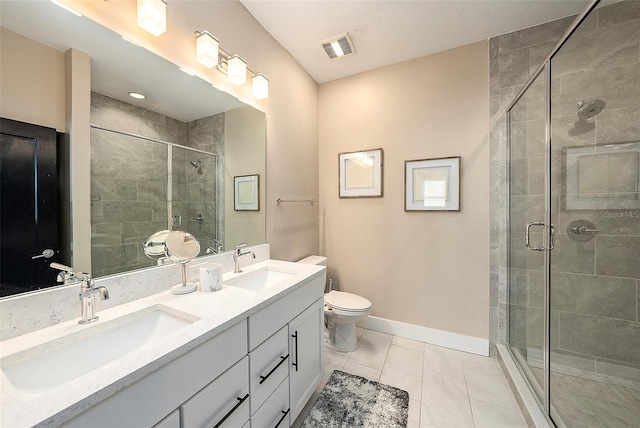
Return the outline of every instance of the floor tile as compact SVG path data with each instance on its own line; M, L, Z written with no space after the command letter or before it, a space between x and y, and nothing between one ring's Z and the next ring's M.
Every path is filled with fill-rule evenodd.
M358 363L378 370L382 370L391 342L391 336L383 333L379 333L368 330L366 330L358 342L358 349L350 354L348 362Z
M410 399L409 403L407 428L419 428L420 424L420 402L415 400Z
M422 352L424 348L425 343L423 342L404 338L393 335L391 344L394 345Z
M410 399L420 401L422 392L422 373L413 374L407 371L393 367L385 366L382 371L380 378L381 383L393 386L399 388L408 392Z
M451 428L456 427L501 427L518 428L526 425L496 358L484 357L369 330L357 328L358 349L350 353L342 353L325 347L325 374L314 395L314 400L328 380L333 370L341 370L405 390L409 393L410 400L409 405L408 428L429 427ZM298 427L308 409L296 421Z
M481 401L470 399L475 428L526 428L527 425L520 411L506 408Z
M451 349L428 344L425 344L424 349L424 369L460 378L464 378L464 372L461 357L462 352Z
M502 374L497 374L479 371L470 371L465 368L465 376L469 397L474 399L508 408L513 410L518 409L518 405L506 380Z
M342 370L349 357L349 353L344 353L328 349L325 349L325 363L324 361L325 372L331 372L334 370Z
M468 396L464 379L428 371L423 372L423 381L421 407L420 427L441 427L445 428L462 427L473 427L473 419Z
M349 361L344 365L343 371L360 376L373 381L379 381L381 373L381 371L364 365Z
M380 378L380 382L394 386L404 390L408 392L411 399L420 401L421 397L422 383L422 352L412 350L407 348L391 345Z

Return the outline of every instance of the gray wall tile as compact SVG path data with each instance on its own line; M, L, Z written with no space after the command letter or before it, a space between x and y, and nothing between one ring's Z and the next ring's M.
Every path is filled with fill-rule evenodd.
M640 2L636 1L627 1L622 3L601 8L598 12L598 25L601 27L605 27L609 25L616 24L627 21L640 18Z
M600 276L557 273L553 273L551 277L551 306L554 310L637 321L636 308L636 287L635 280Z
M596 237L596 246L598 255L596 269L598 275L603 275L634 278L640 278L640 264L639 260L640 250L640 236L605 236L601 235Z
M616 360L640 364L640 355L638 351L640 343L640 323L594 316L560 312L559 333L559 349Z

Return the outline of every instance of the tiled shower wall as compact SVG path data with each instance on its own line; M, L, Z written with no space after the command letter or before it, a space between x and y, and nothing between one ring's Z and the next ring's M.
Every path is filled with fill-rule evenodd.
M193 148L206 151L217 155L213 156L194 152L182 151L187 157L181 165L186 165L187 192L185 194L186 198L176 199L174 194L174 213L177 205L182 205L182 211L186 213L187 218L186 229L200 240L202 255L208 247L216 248L214 238L220 242L224 242L224 196L225 128L225 113L213 115L187 123L186 145ZM202 161L200 170L193 168L188 162L197 158ZM202 214L204 220L200 221L195 220L198 214Z
M640 209L567 210L564 204L564 147L595 147L640 139L640 1L627 1L602 8L593 12L562 49L552 64L552 135L555 158L552 167L553 186L561 191L554 192L557 251L552 253L551 336L553 357L557 363L581 369L637 379L640 372L640 320L638 312L640 305ZM507 311L506 149L505 109L572 21L572 17L491 39L491 187L491 341L505 344L508 326ZM510 303L522 306L525 315L511 331L517 341L517 329L526 330L528 346L539 347L542 343L542 273L528 270L521 281L514 281ZM544 159L535 149L544 137L544 100L541 83L536 82L523 102L527 111L521 136L527 143L523 159L530 172L511 180L524 180L520 187L531 186L531 180L539 180L533 167L539 168ZM574 219L590 220L603 232L590 241L575 242L566 235L567 224ZM576 102L595 98L606 100L607 108L587 124L578 125ZM527 203L534 210L536 204L532 197Z
M141 244L153 233L167 228L167 145L93 128L91 132L91 190L92 200L92 268L94 276L102 276L154 265L155 263L144 255ZM91 123L106 128L135 134L167 142L209 150L220 147L224 148L224 127L210 127L211 132L199 134L200 146L190 136L200 123L219 122L221 117L224 124L224 113L187 123L96 93L92 93L91 114ZM196 237L206 236L202 243L203 251L213 242L209 237L215 227L213 212L216 208L213 199L215 181L213 168L209 167L211 155L201 154L194 156L191 152L174 146L173 157L181 160L174 165L173 179L175 184L173 194L179 209L183 209L184 229L191 228ZM203 158L201 174L187 162ZM199 212L206 218L202 225L193 220ZM209 213L204 211L205 198L209 199Z

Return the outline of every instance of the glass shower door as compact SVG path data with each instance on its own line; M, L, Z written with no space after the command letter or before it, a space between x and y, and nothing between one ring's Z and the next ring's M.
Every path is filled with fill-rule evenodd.
M508 205L510 222L509 229L509 345L514 355L539 396L543 402L544 380L544 331L545 325L544 292L545 253L544 249L545 193L545 92L544 72L535 81L513 107L508 114L508 129L510 137L509 164L509 200Z
M640 29L640 8L637 1L625 1L595 9L551 59L551 116L552 201L558 208L552 211L552 221L557 227L555 247L551 253L550 286L550 370L551 417L559 426L637 426L640 422L640 321L638 312L640 283L640 60L638 52Z

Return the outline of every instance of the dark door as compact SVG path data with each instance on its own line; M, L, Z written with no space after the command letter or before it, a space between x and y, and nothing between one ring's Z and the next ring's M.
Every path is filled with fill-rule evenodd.
M55 129L24 123L2 118L0 124L0 295L4 296L38 289L56 284L56 272L48 266L59 252L58 237L58 188L57 165L57 137ZM53 251L53 256L33 258L46 251L49 256Z

